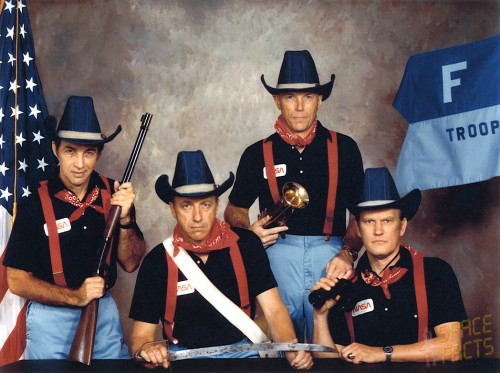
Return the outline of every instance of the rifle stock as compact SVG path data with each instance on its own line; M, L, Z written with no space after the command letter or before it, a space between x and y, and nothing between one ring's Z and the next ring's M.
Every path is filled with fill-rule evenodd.
M70 350L68 360L74 361L89 365L91 364L92 357L95 339L95 335L98 312L99 299L94 299L83 308ZM98 267L95 276L99 276L106 278L107 265L106 262L106 257L109 250L114 229L118 223L121 210L121 207L114 205L111 209L106 222L106 226L103 232L104 240L102 245L98 254Z
M93 350L94 346L96 325L97 321L99 300L94 298L82 311L80 319L69 354L69 360L80 362L87 365L91 364Z
M95 338L99 299L94 299L84 307L81 315L70 350L68 359L74 361L89 365L91 364ZM99 249L97 257L98 261L97 267L95 275L103 277L106 281L108 267L106 261L107 256L110 249L113 233L119 221L121 210L120 206L113 205L110 210L103 233L103 243ZM122 179L122 183L130 181L136 163L152 118L152 114L146 113L141 117L141 127Z

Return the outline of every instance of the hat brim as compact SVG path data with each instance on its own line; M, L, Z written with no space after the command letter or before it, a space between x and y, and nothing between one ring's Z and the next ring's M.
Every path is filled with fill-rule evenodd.
M206 192L188 193L179 193L171 186L167 175L161 175L157 180L155 184L155 189L158 196L163 202L167 203L171 202L173 198L177 196L191 198L200 198L212 195L214 195L218 197L228 190L232 186L234 182L234 175L231 171L227 180L226 180L216 188L212 190Z
M322 96L322 101L325 101L331 94L331 93L335 79L335 74L332 74L330 82L322 85L318 85L314 87L302 88L286 88L280 89L269 86L265 81L263 73L261 76L261 81L264 86L269 93L273 95L276 95L284 93L293 92L309 92L318 94Z
M390 203L378 205L361 206L357 205L347 204L347 207L350 212L358 218L359 218L361 212L373 210L392 209L400 209L404 218L405 216L407 220L411 220L417 212L421 202L421 191L417 189L414 189L403 197L396 201Z
M76 138L69 136L61 136L57 133L57 129L54 128L52 119L50 119L46 122L48 123L47 127L51 134L52 139L56 140L57 139L66 141L71 143L83 145L87 145L98 146L107 143L111 141L120 133L122 129L121 125L118 125L114 133L109 136L103 138L99 140L90 139L86 138Z

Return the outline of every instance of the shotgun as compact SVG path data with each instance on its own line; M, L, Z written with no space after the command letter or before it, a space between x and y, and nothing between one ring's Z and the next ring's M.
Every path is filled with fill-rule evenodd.
M95 338L96 327L98 312L99 299L94 299L83 308L69 354L69 360L79 362L87 365L91 364ZM100 276L106 280L108 269L108 265L106 261L111 245L112 238L116 227L118 223L121 211L121 206L113 205L110 210L103 233L103 242L99 249L97 257L98 259L97 269L95 275ZM131 177L152 118L152 114L146 113L141 117L141 127L132 152L122 179L122 183L129 182Z

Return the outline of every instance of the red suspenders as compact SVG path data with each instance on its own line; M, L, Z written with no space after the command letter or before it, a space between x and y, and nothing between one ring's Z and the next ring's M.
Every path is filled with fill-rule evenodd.
M175 313L177 297L178 270L177 266L166 250L165 251L168 269L165 312L164 317L164 330L167 337L171 342L174 341L173 334L173 322Z
M38 189L45 221L47 226L47 230L49 239L50 257L51 261L52 271L55 283L60 286L67 286L66 280L64 274L62 262L59 237L56 224L56 220L52 203L48 190L47 184L47 180L45 180L40 182L40 186ZM111 197L109 181L106 177L100 175L107 189L101 189L101 195L106 221L111 206L110 201ZM111 250L110 250L106 261L109 266L111 255Z
M338 150L337 135L335 131L330 131L331 135L331 140L327 141L327 145L329 170L329 183L327 199L326 214L323 232L326 236L330 236L332 232L334 212L335 208L336 196L338 184Z
M423 255L420 251L411 250L404 244L401 245L410 251L412 259L414 272L414 284L417 307L418 321L418 341L422 341L428 339L428 307L425 282L423 259ZM351 343L355 343L355 337L352 313L352 311L345 312L345 315L351 339Z
M328 164L328 172L329 178L327 199L326 206L326 215L323 230L323 234L329 237L332 232L337 189L338 185L338 150L337 133L333 131L330 131L331 137L327 142ZM263 141L263 151L266 174L270 191L275 205L281 198L278 188L274 164L274 158L272 148L272 141L265 139Z
M275 169L274 164L274 158L272 148L272 141L265 139L263 141L263 150L266 173L267 178L269 187L273 200L275 204L279 202L281 198L278 188Z
M47 228L49 240L50 254L51 263L54 280L57 285L66 287L67 285L63 271L62 260L60 250L60 243L57 229L55 216L51 200L48 191L47 184L47 180L45 180L40 182L40 186L38 190L42 205L42 208Z
M173 321L175 313L177 297L178 270L177 266L165 249L165 251L168 269L167 288L166 295L166 301L164 319L164 330L167 337L170 341L174 341L173 334ZM232 263L235 273L239 292L240 302L240 307L250 318L251 311L248 285L246 272L238 245L230 246L230 254Z
M414 270L414 284L417 304L418 322L418 341L422 341L428 339L428 305L427 301L425 281L423 259L423 255L421 252L413 251L412 255Z

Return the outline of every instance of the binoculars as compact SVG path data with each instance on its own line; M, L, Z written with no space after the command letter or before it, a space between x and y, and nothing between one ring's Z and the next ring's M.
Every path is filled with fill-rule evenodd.
M335 306L336 307L340 307L343 312L351 311L354 307L356 303L355 298L353 292L353 280L343 279L339 279L339 281L332 289L328 291L322 288L314 291L310 293L308 299L311 304L317 309L321 308L327 300L335 298L340 295L340 298Z

